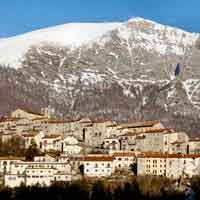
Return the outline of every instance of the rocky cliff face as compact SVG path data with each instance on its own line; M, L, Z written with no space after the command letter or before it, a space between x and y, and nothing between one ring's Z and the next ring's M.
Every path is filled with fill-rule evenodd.
M200 76L199 65L200 53L198 39L199 35L185 32L181 30L158 24L152 21L136 18L124 23L115 24L96 38L78 45L62 45L52 41L36 42L30 45L20 59L20 62L14 64L7 62L11 65L7 67L3 61L0 70L0 93L1 101L0 105L1 115L6 114L17 107L28 108L38 111L43 107L50 105L55 108L57 116L75 118L85 116L93 118L110 118L118 121L160 119L168 126L180 130L184 130L194 135L198 134L199 127L200 89ZM175 77L174 72L177 63L181 63L181 67L180 74ZM9 40L9 45L5 46L5 39L3 42L5 48L16 48L16 37L12 46ZM0 49L2 49L1 43L0 39ZM80 31L80 38L82 34Z

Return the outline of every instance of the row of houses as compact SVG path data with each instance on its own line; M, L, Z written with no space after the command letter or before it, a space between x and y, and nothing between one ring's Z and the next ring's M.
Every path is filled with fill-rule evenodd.
M33 185L39 183L39 184L48 186L54 182L67 182L75 180L82 178L81 173L81 166L83 171L82 172L85 178L92 178L109 177L113 174L118 170L129 170L132 163L136 163L136 158L134 152L116 152L111 154L94 154L80 155L70 156L62 155L58 157L52 156L48 154L43 155L34 157L34 161L30 162L24 161L24 158L8 157L4 157L0 158L0 173L4 176L4 185L11 187L16 187L21 185L22 183L26 185Z
M17 109L11 113L10 118L2 118L0 121L0 134L3 142L4 141L16 135L20 135L24 140L26 149L29 147L31 140L35 140L39 148L43 151L55 150L63 152L63 149L70 149L64 151L68 152L72 149L71 154L73 154L73 148L76 152L80 152L85 147L102 148L108 151L119 150L130 151L134 151L170 153L176 153L193 154L200 153L200 138L189 138L185 132L178 132L172 129L167 128L159 121L154 121L138 122L118 124L118 123L108 120L99 121L86 118L74 120L54 120L50 118L48 110L42 114L40 113L35 113L28 111ZM73 146L69 142L65 142L65 137L67 141L71 140L75 140Z
M16 135L20 137L24 142L25 148L29 148L33 140L41 152L45 153L53 152L60 153L59 157L50 156L47 154L44 156L36 156L32 162L23 161L23 158L0 158L0 172L4 177L4 181L5 185L13 187L18 186L22 183L29 185L39 183L43 185L49 185L53 182L58 181L72 181L81 178L81 171L85 178L92 178L111 177L117 173L127 172L131 173L131 169L136 166L137 175L146 175L165 176L176 179L183 176L187 177L191 177L195 175L200 175L200 168L199 164L200 156L200 138L191 138L184 132L177 131L170 128L166 128L162 122L158 121L133 122L129 123L118 123L108 120L99 121L86 118L74 120L57 120L48 115L48 109L42 114L18 109L13 112L9 118L4 117L0 121L0 134L3 142L8 139ZM94 154L94 149L101 153Z
M0 134L3 141L5 141L16 135L30 135L37 134L42 131L46 135L56 135L67 136L71 135L75 136L79 140L81 140L88 145L96 147L100 147L104 138L109 136L107 131L107 126L111 125L116 123L109 120L92 120L87 118L79 119L74 119L60 120L54 119L51 115L51 117L44 113L33 113L35 112L20 109L16 109L18 110L13 111L9 117L4 117L0 119Z
M119 152L115 152L111 154L90 154L83 156L72 156L70 157L62 156L55 158L43 156L35 157L34 162L27 162L20 159L10 160L4 160L8 165L5 172L5 163L1 169L2 173L4 173L4 182L6 186L13 187L20 186L20 184L33 185L39 183L39 184L48 186L54 182L68 182L82 178L81 173L81 167L83 170L83 176L86 178L93 178L112 177L118 172L131 172L132 167L131 166L135 164L137 166L136 175L142 175L165 176L173 179L177 179L183 177L191 178L193 176L200 175L200 154L177 154L147 153L138 153L121 151Z

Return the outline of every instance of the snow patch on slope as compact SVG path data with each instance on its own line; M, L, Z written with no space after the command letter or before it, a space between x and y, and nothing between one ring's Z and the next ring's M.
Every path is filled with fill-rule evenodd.
M44 29L39 30L28 33L22 35L0 40L0 64L7 64L13 67L18 68L19 66L20 60L26 52L30 46L37 45L41 43L51 43L69 47L71 48L75 48L92 41L96 41L100 37L112 30L120 26L122 23L68 23L70 24L61 25L50 28Z
M130 20L129 19L128 23L118 29L119 33L119 36L124 39L127 43L127 46L130 53L132 48L142 47L148 51L155 51L162 55L164 55L168 53L173 53L177 55L181 55L185 54L188 49L189 46L193 45L197 38L198 38L199 34L191 33L184 31L180 29L167 26L148 20L140 18L134 18ZM133 42L131 44L130 42L132 38ZM137 42L134 41L136 40Z
M95 42L102 46L111 39L111 32L116 29L123 44L124 41L131 58L133 57L132 53L132 49L137 47L145 49L148 51L155 51L162 55L169 53L174 53L178 55L183 55L188 47L192 45L199 35L200 34L195 34L186 32L182 30L167 26L162 25L152 21L141 18L134 18L124 23L120 22L112 23L71 23L48 28L35 31L18 36L13 37L5 39L0 39L0 64L4 64L9 65L14 68L20 67L20 62L26 52L30 47L34 45L38 45L44 43L49 43L66 47L68 47L72 50L83 45L91 46ZM113 55L116 59L117 59L117 55Z

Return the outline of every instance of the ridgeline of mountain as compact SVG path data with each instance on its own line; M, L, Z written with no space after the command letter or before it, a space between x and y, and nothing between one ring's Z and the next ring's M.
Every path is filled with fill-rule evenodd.
M186 131L192 135L197 135L200 127L199 121L200 99L200 70L199 66L200 56L200 47L199 34L188 33L182 30L163 25L140 18L135 18L123 23L74 23L41 30L10 38L0 40L0 107L1 115L7 114L12 110L19 107L39 111L43 107L50 105L56 110L57 116L64 118L90 117L95 118L109 118L117 121L136 120L148 120L161 119L168 127ZM180 73L175 77L175 70L177 62L181 64Z

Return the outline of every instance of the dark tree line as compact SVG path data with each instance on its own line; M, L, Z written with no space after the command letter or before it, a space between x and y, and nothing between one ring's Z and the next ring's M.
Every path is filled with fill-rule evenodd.
M22 140L22 138L18 136L16 136L9 139L5 141L3 143L1 139L0 142L0 156L14 156L23 157L28 161L32 161L34 157L35 156L40 154L40 152L37 146L37 145L34 140L31 140L31 143L28 149L25 149L24 140Z
M54 184L49 187L41 187L38 185L31 187L26 187L22 185L21 187L13 189L5 188L0 189L0 199L2 200L6 199L15 200L27 200L38 199L59 200L69 199L78 200L135 200L147 200L145 199L159 200L163 199L166 200L170 199L177 200L186 198L184 192L178 192L175 188L173 182L165 178L147 177L134 178L131 182L124 183L122 182L111 182L105 181L89 182L85 180L77 182L71 183L60 183Z
M24 143L22 139L20 137L16 136L9 139L5 141L3 143L1 139L0 142L0 156L25 156L25 152Z

